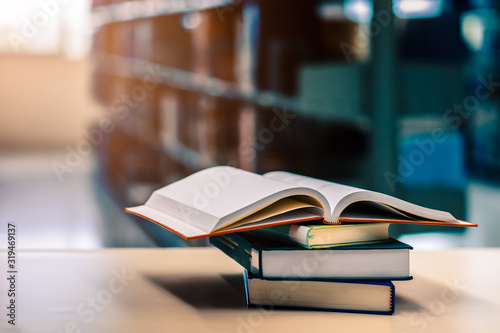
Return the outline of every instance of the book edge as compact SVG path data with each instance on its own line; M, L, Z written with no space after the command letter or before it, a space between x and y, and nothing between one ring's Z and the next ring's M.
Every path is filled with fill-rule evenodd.
M316 311L336 312L369 314L390 315L394 314L395 310L395 285L390 280L370 281L365 280L361 281L355 280L351 281L347 280L319 280L325 282L350 283L351 284L361 284L382 285L390 287L390 292L389 311L354 310L350 309L326 308L291 306L285 306L275 305L271 308L276 309ZM259 279L259 277L250 273L245 268L243 275L245 291L246 303L247 308L258 308L265 309L266 305L255 304L250 302L249 285L249 279Z

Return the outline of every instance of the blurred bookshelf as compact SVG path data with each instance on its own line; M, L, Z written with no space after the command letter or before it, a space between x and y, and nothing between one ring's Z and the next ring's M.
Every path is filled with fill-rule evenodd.
M365 173L371 123L360 102L361 62L347 64L342 53L337 49L338 41L345 40L355 43L355 23L344 18L321 17L317 12L318 2L293 1L284 6L278 1L93 1L93 57L94 61L93 88L94 96L106 109L104 116L113 127L97 150L100 178L121 205L142 204L153 190L211 165L230 165L260 173L280 169L333 180L358 179ZM340 93L328 93L330 83L340 87ZM309 82L320 82L317 89L311 89Z
M92 88L95 97L105 108L104 118L114 128L105 134L104 142L97 147L99 177L121 206L142 204L154 190L209 166L230 165L258 173L283 170L390 193L384 172L398 173L398 158L407 158L415 149L414 139L424 140L434 128L442 128L453 139L439 149L457 153L450 156L458 161L453 173L440 168L442 153L434 154L423 167L397 184L391 194L428 207L447 209L460 219L465 217L464 187L458 184L464 175L461 164L464 129L451 129L435 120L454 102L463 100L466 94L466 79L458 63L451 65L435 62L422 63L404 55L406 50L396 47L404 34L396 29L412 24L399 24L393 14L391 22L372 38L361 34L370 22L349 20L343 13L344 1L216 0L183 1L165 0L121 1L101 0L93 2L93 50L94 68ZM143 225L154 238L169 235L150 222ZM386 10L386 1L374 0L374 11ZM180 242L172 235L158 243L166 245ZM339 45L349 45L348 55ZM402 227L399 233L413 231Z
M129 21L143 19L148 19L159 16L197 11L231 5L237 1L233 0L188 0L184 1L166 0L153 0L135 1L131 0L121 1L106 1L98 0L93 2L93 26L97 29L104 25L111 23Z

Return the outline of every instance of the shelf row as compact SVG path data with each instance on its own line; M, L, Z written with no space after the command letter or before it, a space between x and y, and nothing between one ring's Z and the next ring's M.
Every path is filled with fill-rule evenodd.
M162 155L168 156L169 165L181 165L180 170L196 171L214 165L230 165L253 171L263 172L285 168L299 173L305 170L313 170L316 174L349 175L362 163L354 163L365 156L369 133L364 128L355 124L321 120L304 116L290 110L266 107L241 100L210 95L201 92L182 89L163 84L153 85L147 91L145 82L132 76L133 66L126 75L118 76L99 73L94 73L94 93L105 107L103 117L115 130L109 132L107 142L101 146L103 159L109 161L109 175L126 179L140 175L140 179L156 174L162 183L168 183L177 179L169 177L180 173L170 170L165 174L160 170L151 172L159 163L153 161ZM336 155L335 167L329 166L328 161ZM318 150L322 151L321 155L315 156ZM123 168L129 164L128 171Z
M95 6L92 15L93 28L97 29L105 24L157 17L158 16L174 14L185 13L193 11L210 9L225 6L230 6L235 0L147 0L143 1L125 1L121 2Z
M269 108L275 108L291 110L299 114L303 114L319 118L329 118L330 121L353 123L363 127L369 127L369 118L358 113L348 116L343 115L323 116L312 113L307 108L308 103L304 103L304 98L297 96L292 97L283 95L279 93L271 91L256 91L250 92L240 88L237 83L199 74L173 67L166 66L145 60L127 57L111 54L95 53L94 57L96 65L96 71L110 75L148 81L152 81L175 88L193 92L201 93L209 96L225 98L245 102L259 106ZM329 66L325 66L327 72Z

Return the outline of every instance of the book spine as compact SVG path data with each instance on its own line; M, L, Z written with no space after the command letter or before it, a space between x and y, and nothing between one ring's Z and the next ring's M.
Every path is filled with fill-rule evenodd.
M391 298L390 302L391 302L390 312L387 314L394 314L395 310L395 285L391 282L389 282L389 284L391 287L391 293L390 298Z
M210 237L210 243L219 249L238 263L247 270L251 272L255 272L255 268L252 269L252 245L247 241L236 235L233 234L229 235L223 235Z
M249 307L250 303L249 286L249 281L248 283L249 275L248 270L245 269L243 273L244 281L245 293L247 309Z
M281 310L297 310L304 311L302 310L311 311L337 312L346 313L372 314L377 315L393 315L395 310L385 311L363 310L336 309L338 308L323 308L296 306L289 306L277 305L272 307L274 309ZM247 303L247 308L252 308L269 309L269 305L263 305L259 304Z

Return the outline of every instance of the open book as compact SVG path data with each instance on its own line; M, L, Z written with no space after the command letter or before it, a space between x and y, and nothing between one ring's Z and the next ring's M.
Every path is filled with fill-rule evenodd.
M460 221L447 212L429 209L409 203L388 195L285 172L272 172L261 175L226 166L218 166L203 170L155 191L143 206L125 208L126 211L145 218L166 228L186 239L192 239L283 224L317 220L321 220L325 223L339 224L343 222L377 222L427 224L446 226L477 226L476 224Z

